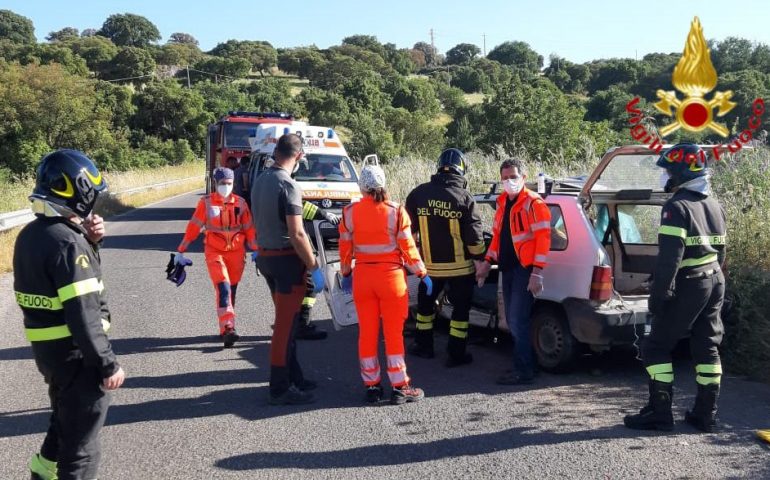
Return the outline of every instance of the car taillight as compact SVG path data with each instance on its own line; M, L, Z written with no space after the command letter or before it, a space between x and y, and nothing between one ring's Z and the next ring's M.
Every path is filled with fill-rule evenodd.
M593 270L591 286L589 298L592 300L603 301L609 300L612 295L613 286L612 279L612 266L595 266Z

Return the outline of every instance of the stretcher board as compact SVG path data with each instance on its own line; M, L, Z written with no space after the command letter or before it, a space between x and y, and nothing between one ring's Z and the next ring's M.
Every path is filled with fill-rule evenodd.
M358 324L358 317L352 295L344 292L341 287L342 276L339 272L340 268L339 260L332 260L326 251L321 231L322 227L328 229L330 223L324 220L315 220L313 224L313 232L316 243L319 265L324 275L325 282L323 294L332 317L332 322L336 330ZM416 305L417 299L417 291L420 280L416 275L407 275L407 282L410 305Z

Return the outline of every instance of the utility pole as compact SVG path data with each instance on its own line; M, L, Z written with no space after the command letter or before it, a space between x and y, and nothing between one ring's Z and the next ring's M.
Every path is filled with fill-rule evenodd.
M190 71L189 66L188 64L186 69L187 75L187 84L189 90L191 88L190 83Z
M482 34L483 40L483 56L486 57L486 34Z
M434 31L431 27L430 31L431 45L431 46L435 52L434 32Z

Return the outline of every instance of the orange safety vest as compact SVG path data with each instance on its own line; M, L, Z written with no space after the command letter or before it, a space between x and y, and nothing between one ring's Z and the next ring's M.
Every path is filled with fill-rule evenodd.
M226 200L219 194L215 192L201 198L197 205L193 216L188 223L183 240L178 248L178 252L184 253L188 247L198 236L203 229L205 234L205 248L224 252L241 250L245 250L246 243L251 251L256 251L257 247L255 242L256 234L248 206L243 198L233 194Z
M526 267L533 266L544 269L551 242L550 229L551 214L549 208L538 194L524 187L510 211L510 234L517 257L522 266ZM497 206L493 226L493 237L486 255L487 261L498 262L499 256L500 237L506 201L508 197L506 193L501 193L496 200Z
M422 277L428 273L420 256L411 233L411 222L408 214L398 203L389 201L376 202L370 197L364 197L362 200L344 207L342 220L339 225L340 238L339 245L341 264L350 267L355 256L356 263L391 263L405 266L410 272Z

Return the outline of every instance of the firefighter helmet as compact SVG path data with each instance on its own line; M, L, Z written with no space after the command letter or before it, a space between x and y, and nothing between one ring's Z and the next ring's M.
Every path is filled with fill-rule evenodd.
M443 151L440 156L438 162L438 172L449 172L461 175L465 175L467 171L467 163L464 154L458 149L454 148L450 148Z
M107 188L106 182L92 160L81 151L66 149L61 149L44 156L37 168L36 184L30 199L39 199L63 207L82 218L86 217L91 213L99 193Z
M664 151L657 160L656 165L667 170L670 176L677 185L706 175L708 164L706 151L696 144L688 143L679 143Z

